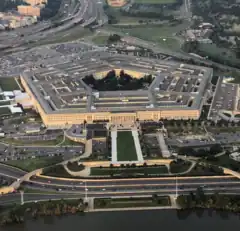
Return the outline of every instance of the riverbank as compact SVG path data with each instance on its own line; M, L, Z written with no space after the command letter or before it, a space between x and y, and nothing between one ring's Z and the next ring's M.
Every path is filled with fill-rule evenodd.
M211 195L205 195L203 190L201 189L197 189L195 193L190 193L190 195L182 195L178 196L176 202L181 210L205 209L210 209L218 211L225 211L240 214L240 195L230 195L220 194L216 193Z
M50 216L60 216L64 215L71 214L83 213L89 205L86 203L84 203L83 199L77 199L65 200L61 199L63 200L53 200L36 202L32 202L26 203L22 205L15 205L1 206L0 211L0 225L7 225L24 223L26 219L31 218L35 218Z
M198 214L202 214L204 210L215 211L213 212L221 213L230 212L236 214L240 214L240 195L220 195L216 193L212 195L205 195L202 189L197 189L196 192L193 192L188 195L181 195L176 198L172 196L162 196L155 194L151 196L116 197L112 198L86 198L85 200L81 199L67 199L31 202L21 205L11 204L13 205L0 206L0 225L8 225L25 223L26 219L35 219L45 217L61 217L65 215L71 215L79 213L82 214L85 212L96 213L100 212L135 211L140 210L144 211L151 210L168 210L177 211L178 214L184 217L196 211Z

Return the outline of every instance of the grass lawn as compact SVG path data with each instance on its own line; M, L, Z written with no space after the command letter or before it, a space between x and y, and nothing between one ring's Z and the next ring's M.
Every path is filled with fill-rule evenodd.
M170 163L170 172L173 173L181 173L186 171L190 168L191 164L191 162L187 162L183 161L184 162L180 161L182 162L174 162L174 161Z
M23 192L26 193L43 194L59 194L59 192L57 191L52 191L48 190L50 191L37 189L32 188L28 188L24 186L20 186L19 190L25 191Z
M207 161L208 163L212 163L211 164L220 166L228 168L233 170L236 171L240 172L240 163L232 159L227 155L223 155L216 158L217 159Z
M117 135L117 160L120 161L136 161L137 159L137 154L135 148L134 140L131 131L124 131L122 132L118 132Z
M54 157L47 157L37 158L21 160L10 160L6 162L5 163L12 166L17 167L21 169L29 172L34 170L37 169L45 167L58 163L62 161L62 157L58 156Z
M109 36L107 35L98 35L91 40L96 44L100 45L104 45L107 44Z
M75 141L68 139L70 138L65 137L65 141L60 145L63 146L78 146L81 144L79 142L75 142ZM62 136L59 138L58 139L59 142L57 143L61 142L62 138Z
M0 78L0 86L3 91L9 91L18 90L20 89L18 84L15 78L11 77L8 78L4 77L5 78Z
M183 41L178 40L174 34L186 28L189 24L188 22L185 22L180 24L174 25L149 25L131 26L131 28L124 27L118 26L107 26L112 30L118 32L123 33L127 35L132 36L148 41L153 42L165 48L173 50L180 51L181 49L181 42Z
M170 198L167 196L157 196L155 197L143 197L123 198L95 198L94 201L94 207L95 209L114 208L127 208L146 207L166 206L170 206L171 204Z
M42 175L50 176L54 177L71 178L77 178L79 177L75 177L71 175L65 170L64 166L60 165L54 165L56 166L52 166L44 168L43 171Z
M68 162L67 164L67 168L71 171L75 172L82 171L85 167L82 165L78 165L78 164L77 160L76 162Z
M168 174L168 170L166 166L164 165L159 165L161 166L137 167L122 168L120 167L110 168L102 167L104 168L97 167L91 168L91 175L100 176L104 176L104 175L108 176L111 175L115 176L134 175L155 175Z
M224 175L223 170L222 171L219 167L210 165L197 164L191 171L185 174L185 176L215 176Z

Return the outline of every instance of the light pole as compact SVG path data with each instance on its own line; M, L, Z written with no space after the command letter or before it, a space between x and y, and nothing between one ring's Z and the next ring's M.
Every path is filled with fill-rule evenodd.
M85 201L87 201L88 197L88 193L87 182L85 180Z
M176 184L175 195L175 199L177 199L178 195L178 183L177 174L176 176Z
M24 191L21 190L20 192L21 198L21 205L24 205Z

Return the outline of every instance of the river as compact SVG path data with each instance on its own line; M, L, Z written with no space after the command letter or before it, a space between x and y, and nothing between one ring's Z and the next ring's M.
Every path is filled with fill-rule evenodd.
M48 217L35 220L28 220L25 224L9 226L0 228L0 231L75 231L145 231L158 230L174 231L178 230L183 231L217 231L240 230L240 216L223 212L216 212L209 210L204 211L202 210L189 213L185 212L178 212L174 210L150 210L148 211L138 211L116 212L86 213L83 215L75 215L58 218L59 217Z

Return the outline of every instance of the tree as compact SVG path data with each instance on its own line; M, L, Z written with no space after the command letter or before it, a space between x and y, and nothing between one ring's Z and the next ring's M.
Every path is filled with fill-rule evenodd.
M114 35L110 35L108 38L108 43L115 43L120 41L121 40L121 36L117 34L112 34Z

